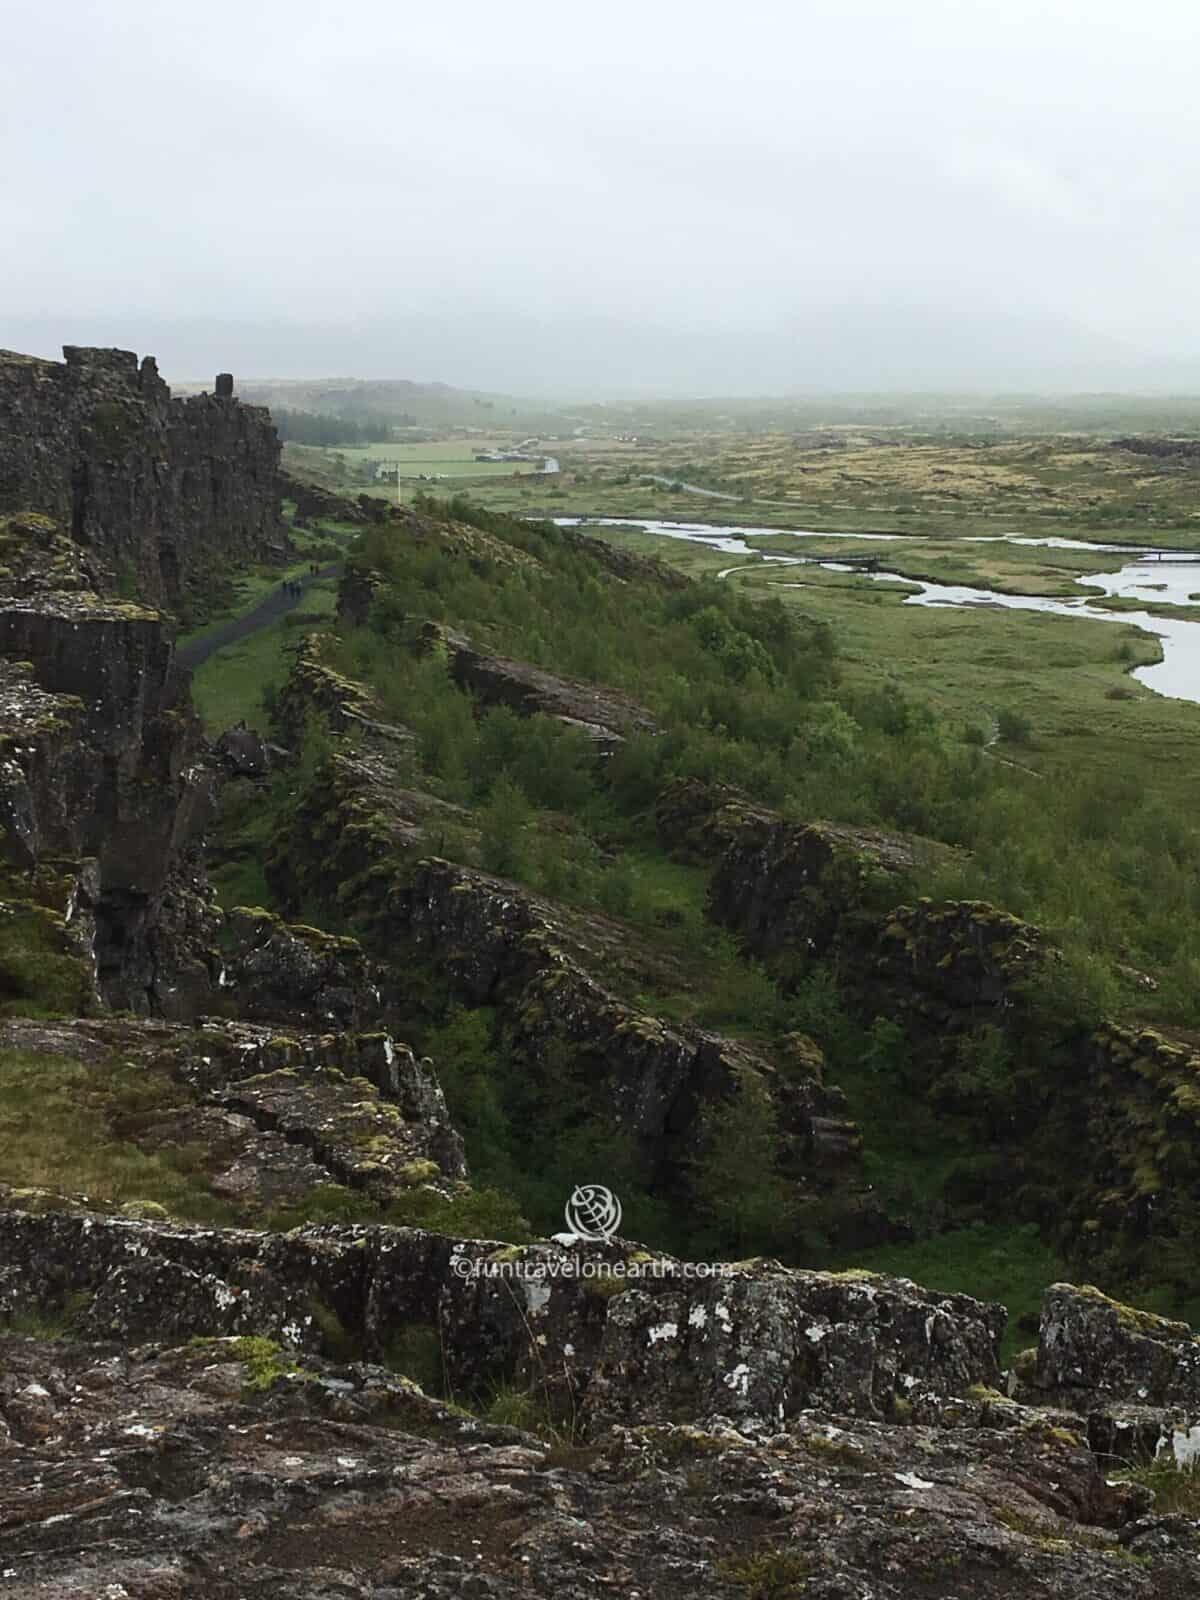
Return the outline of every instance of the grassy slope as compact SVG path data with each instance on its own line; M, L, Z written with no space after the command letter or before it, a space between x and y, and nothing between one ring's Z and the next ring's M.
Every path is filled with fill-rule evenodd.
M166 1074L147 1071L144 1065L121 1060L117 1053L86 1060L50 1053L3 1049L0 1053L0 1147L4 1152L4 1181L16 1187L64 1188L116 1207L136 1202L160 1205L179 1217L208 1221L231 1221L228 1210L215 1201L205 1183L189 1170L189 1150L182 1145L154 1155L134 1145L127 1130L141 1120L188 1106L190 1099Z
M253 726L262 724L263 695L271 688L278 688L287 672L286 646L297 637L298 617L333 616L337 588L333 580L320 580L307 589L298 611L287 615L210 657L193 675L193 697L208 732L217 733L244 719ZM258 594L244 603L234 615L251 610L262 596Z

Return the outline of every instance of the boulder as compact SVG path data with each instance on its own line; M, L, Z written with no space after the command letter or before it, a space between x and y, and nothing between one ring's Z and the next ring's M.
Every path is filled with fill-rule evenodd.
M1091 1286L1054 1284L1044 1294L1038 1343L1037 1384L1044 1390L1082 1398L1112 1399L1160 1407L1186 1406L1200 1418L1200 1341L1188 1325L1116 1302Z

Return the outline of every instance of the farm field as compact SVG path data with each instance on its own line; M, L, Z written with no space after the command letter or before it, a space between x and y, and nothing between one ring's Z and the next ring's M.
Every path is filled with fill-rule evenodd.
M399 467L402 475L417 480L433 478L442 479L510 478L519 473L532 473L539 463L481 462L474 460L476 452L513 447L514 440L452 438L408 444L385 441L354 446L320 447L290 443L285 446L284 461L290 471L315 471L324 476L332 472L336 476L338 459L343 465L345 479L361 477L378 462ZM361 487L371 488L374 482L365 478Z

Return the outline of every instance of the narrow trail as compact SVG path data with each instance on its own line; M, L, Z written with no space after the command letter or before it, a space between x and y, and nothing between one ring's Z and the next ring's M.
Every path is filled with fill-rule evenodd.
M299 585L299 593L290 593L286 580L265 596L252 610L232 619L204 636L178 648L175 661L182 667L194 670L205 663L213 654L267 626L302 603L305 594L311 585L322 579L338 575L343 563L335 562L322 567L316 572L291 581Z

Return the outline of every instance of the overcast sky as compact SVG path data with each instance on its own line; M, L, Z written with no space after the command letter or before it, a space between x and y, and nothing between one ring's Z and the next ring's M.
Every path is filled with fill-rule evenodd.
M221 365L249 377L347 374L435 379L493 389L761 392L826 387L1200 385L1200 331L1195 314L1200 233L1200 8L1191 0L605 0L593 4L468 0L436 7L397 0L209 0L185 7L167 0L47 0L6 9L0 67L0 344L54 355L63 341L117 343L157 352L168 376L203 376Z

